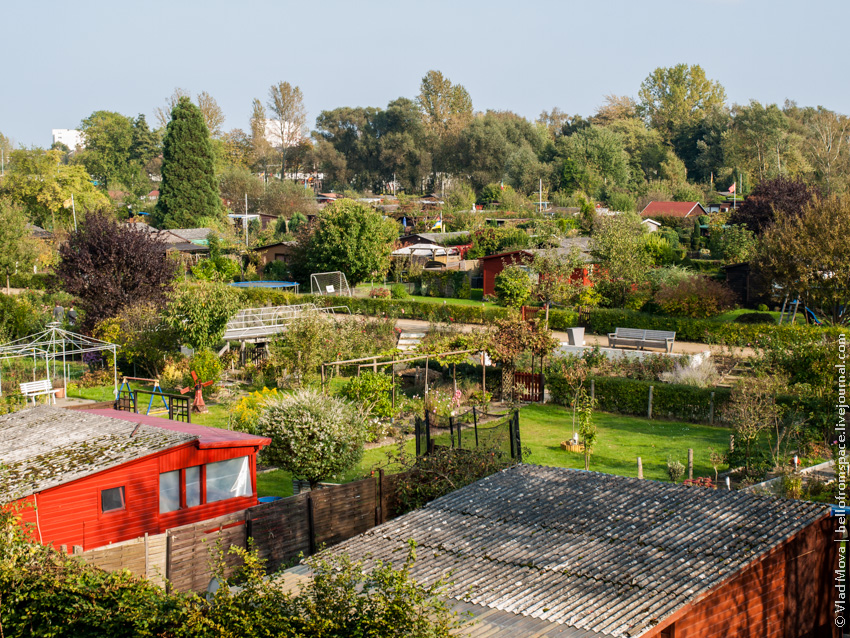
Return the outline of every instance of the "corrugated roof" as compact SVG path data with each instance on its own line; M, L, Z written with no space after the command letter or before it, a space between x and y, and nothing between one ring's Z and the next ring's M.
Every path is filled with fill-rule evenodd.
M426 585L450 573L449 596L475 605L552 623L575 630L564 635L638 636L684 605L695 600L786 539L829 513L826 507L812 503L678 485L568 469L521 465L482 480L333 548L357 558L367 557L367 566L376 560L404 560L407 539L416 539L418 559L410 575Z
M9 502L122 464L161 451L195 440L197 435L111 418L97 414L48 406L41 406L0 416L0 502Z

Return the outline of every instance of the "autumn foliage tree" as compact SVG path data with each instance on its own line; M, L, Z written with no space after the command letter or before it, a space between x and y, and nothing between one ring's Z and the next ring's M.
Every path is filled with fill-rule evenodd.
M814 192L807 187L805 183L783 177L761 182L732 214L729 220L731 224L737 224L746 225L749 230L760 235L765 229L780 219L799 215L814 196Z
M70 234L67 242L60 247L60 263L55 270L64 290L78 297L85 314L83 327L89 329L103 319L116 316L126 306L143 302L162 303L177 272L175 266L166 255L166 246L146 232L129 225L121 225L105 211L88 214L78 231Z

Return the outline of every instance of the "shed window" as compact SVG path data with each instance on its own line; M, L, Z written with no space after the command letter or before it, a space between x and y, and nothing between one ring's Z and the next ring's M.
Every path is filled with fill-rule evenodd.
M160 509L160 513L165 513L175 511L180 508L180 470L160 474L159 491Z
M200 466L186 468L185 473L185 480L186 484L185 491L186 507L194 507L200 505L201 500L200 481Z
M102 512L116 511L125 509L125 488L123 486L102 490L101 493L101 498Z
M251 496L253 492L250 473L249 457L245 456L229 460L213 463L206 465L206 502L213 502L243 496Z

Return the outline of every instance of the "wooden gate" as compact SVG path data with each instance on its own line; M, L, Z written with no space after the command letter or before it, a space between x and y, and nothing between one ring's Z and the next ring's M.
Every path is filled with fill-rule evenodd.
M543 375L539 373L514 372L514 381L515 387L522 388L521 400L533 402L542 402L544 393L543 390Z

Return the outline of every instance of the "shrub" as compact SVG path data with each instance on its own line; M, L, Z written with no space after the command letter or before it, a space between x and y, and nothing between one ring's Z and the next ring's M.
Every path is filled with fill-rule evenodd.
M265 265L263 273L267 279L275 281L284 281L288 279L289 275L289 270L286 264L282 261L275 260L269 262Z
M392 378L386 374L367 371L351 379L342 389L342 396L354 403L358 404L363 412L379 418L390 418L393 414L391 398L392 384Z
M218 282L205 282L195 284L184 282L175 288L163 313L164 320L175 332L180 342L197 349L209 348L217 344L221 339L228 321L239 307L239 297L234 288Z
M377 288L370 289L369 298L379 298L383 299L391 297L391 293L389 289L381 287Z
M270 401L278 399L281 396L277 389L270 389L263 387L261 390L250 393L240 399L233 408L231 412L231 418L235 430L254 434L257 430L260 416L265 405Z
M769 310L768 306L765 304L759 304L756 309L760 312L768 312Z
M704 276L681 281L672 287L663 283L655 297L655 301L666 314L674 316L683 316L695 318L704 318L714 316L734 306L734 293L726 285Z
M192 387L196 384L191 375L192 370L196 373L200 382L213 381L213 384L206 389L211 392L216 390L221 377L222 369L222 364L217 354L209 349L198 350L189 361L188 365L189 371L185 374L183 379L184 387Z
M720 378L716 368L711 360L706 358L695 366L677 362L673 370L665 372L660 375L661 380L667 383L679 384L704 388L711 387Z
M350 403L339 398L325 395L315 390L299 390L291 394L283 395L267 402L259 419L258 427L259 433L272 439L271 444L261 452L263 459L292 473L295 477L308 480L312 489L321 481L351 469L362 458L365 433L365 420L363 415Z
M390 290L392 299L397 299L402 300L411 298L408 292L407 287L401 284L394 284Z
M421 276L421 285L423 294L434 297L450 297L468 299L470 295L470 291L469 278L466 272L454 270L446 270L444 271L424 271Z
M531 280L527 271L519 265L512 264L504 268L495 278L495 283L494 288L499 304L503 306L518 308L522 306L529 298L531 294Z
M667 458L667 472L671 482L676 483L684 476L685 468L683 464L677 460L670 457Z
M735 323L748 324L776 324L776 319L770 313L756 312L749 313L745 313L740 315L735 318Z

